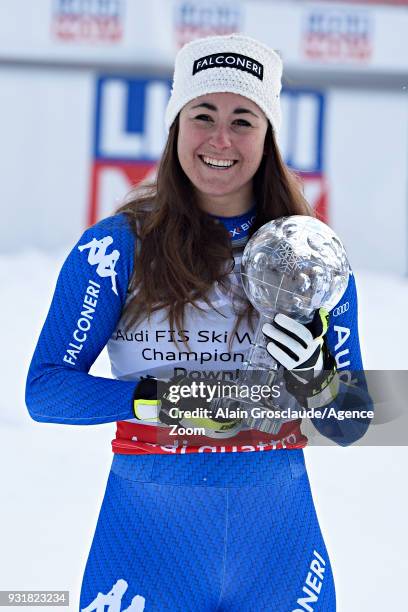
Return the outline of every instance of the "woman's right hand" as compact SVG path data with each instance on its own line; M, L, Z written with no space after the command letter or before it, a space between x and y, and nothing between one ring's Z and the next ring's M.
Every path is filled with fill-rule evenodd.
M142 379L136 390L134 400L134 407L135 417L145 423L154 423L169 426L174 426L186 429L202 430L201 435L213 438L228 438L234 436L241 428L242 420L217 415L219 404L217 400L209 402L205 397L197 397L197 393L194 393L194 387L198 383L187 376L178 376L166 382L151 378Z

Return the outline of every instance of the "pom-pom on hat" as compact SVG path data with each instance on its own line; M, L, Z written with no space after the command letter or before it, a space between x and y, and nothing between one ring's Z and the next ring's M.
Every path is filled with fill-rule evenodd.
M253 101L262 109L272 126L274 132L278 132L281 120L280 97L282 69L282 61L277 53L265 45L252 38L238 34L215 36L195 40L182 47L176 57L172 90L165 114L165 123L168 131L182 108L190 101L204 94L226 92L239 94Z

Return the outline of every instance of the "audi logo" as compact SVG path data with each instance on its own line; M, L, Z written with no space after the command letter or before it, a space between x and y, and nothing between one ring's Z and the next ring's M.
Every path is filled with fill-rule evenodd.
M343 314L348 311L350 306L348 301L334 309L332 314L335 318L336 317L340 315Z

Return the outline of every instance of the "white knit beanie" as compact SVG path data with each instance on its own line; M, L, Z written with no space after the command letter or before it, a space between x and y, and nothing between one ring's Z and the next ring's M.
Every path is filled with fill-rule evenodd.
M282 69L282 61L276 52L256 40L240 34L233 34L224 36L216 36L194 40L181 48L176 57L172 90L165 114L165 123L168 131L181 109L190 101L200 96L210 93L229 92L239 94L255 102L262 110L270 122L274 131L278 133L281 120L280 97Z

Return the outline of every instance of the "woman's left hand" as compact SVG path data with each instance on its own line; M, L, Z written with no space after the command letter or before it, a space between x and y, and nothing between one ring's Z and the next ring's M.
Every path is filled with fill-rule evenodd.
M263 325L262 330L268 341L266 348L269 354L281 365L288 370L312 370L316 374L322 370L324 365L322 351L324 336L328 330L329 315L326 309L322 308L315 311L312 321L307 324L302 324L286 315L279 313L275 315L272 324L267 323Z
M295 320L281 313L276 314L271 325L267 323L263 325L262 329L267 341L267 351L285 370L285 380L288 391L297 398L300 403L312 407L320 407L327 404L336 397L338 390L338 382L336 374L335 360L327 349L324 339L329 323L329 313L323 307L315 311L312 321L306 324L302 324Z

